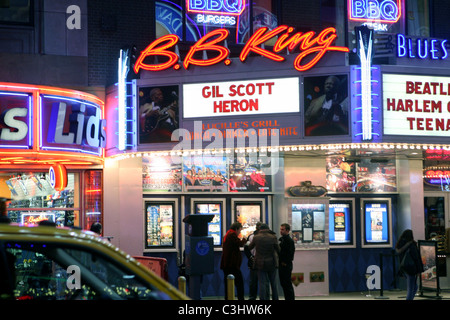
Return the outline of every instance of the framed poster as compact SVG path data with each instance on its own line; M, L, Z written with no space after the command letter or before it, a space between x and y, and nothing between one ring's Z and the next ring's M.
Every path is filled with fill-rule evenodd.
M329 241L330 245L334 245L339 248L346 247L355 247L355 230L354 199L336 199L330 200L329 209Z
M311 204L303 203L290 203L291 208L292 222L291 227L293 239L295 244L310 243L325 243L325 226L326 222L325 219L326 215L325 213L326 205L322 203Z
M226 157L220 156L189 156L183 158L183 180L184 190L190 192L226 192L228 188L227 162Z
M178 106L179 100L178 95L179 89L176 84L171 86L151 86L138 88L139 96L138 124L139 132L138 140L140 144L158 143L178 141L178 136L172 138L173 132L179 128L179 110Z
M224 225L226 209L226 203L225 199L191 199L191 212L195 214L213 214L214 216L213 220L208 223L208 236L213 237L214 246L220 247L222 244L222 240L224 233Z
M362 225L361 227L362 233L362 247L392 247L392 226L391 203L391 199L361 199L361 209L362 217L361 221Z
M265 199L244 199L240 200L232 199L232 211L233 222L236 221L242 223L243 227L241 234L246 238L256 230L256 224L259 222L265 222L265 214L264 210L265 206Z
M248 156L238 156L234 157L232 162L229 165L229 192L271 192L271 180L272 178L270 165L271 167L270 157L254 157L246 155Z
M182 192L182 175L181 156L179 161L174 161L174 156L142 156L142 178L143 192Z
M145 219L144 224L145 229L144 232L145 238L144 251L152 251L155 249L163 250L164 251L168 249L176 249L176 242L177 226L176 222L177 212L177 199L171 200L167 199L144 199L144 215Z
M348 75L329 75L327 76L304 77L304 114L305 136L347 135L349 134L349 112L348 89Z

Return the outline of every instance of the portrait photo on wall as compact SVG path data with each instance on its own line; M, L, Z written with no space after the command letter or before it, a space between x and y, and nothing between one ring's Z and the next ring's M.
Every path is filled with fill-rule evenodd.
M172 140L172 133L179 128L179 99L178 95L179 89L177 85L172 86L159 86L139 87L139 109L138 113L139 131L139 144L178 141L178 137L174 140Z
M349 135L349 112L348 89L348 75L330 75L328 76L304 77L304 114L305 136L345 135Z

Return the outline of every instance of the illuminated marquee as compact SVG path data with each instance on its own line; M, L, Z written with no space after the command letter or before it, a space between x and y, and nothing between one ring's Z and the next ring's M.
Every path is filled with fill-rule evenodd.
M349 19L355 21L367 22L394 23L400 19L401 15L401 0L348 0L348 11Z
M250 38L244 46L239 57L241 62L245 62L251 52L262 56L277 62L281 62L285 60L283 56L276 54L284 50L292 51L298 46L300 51L294 62L294 68L299 71L305 71L317 64L327 51L349 52L349 48L332 45L337 38L336 29L331 27L325 29L317 35L312 31L304 33L300 32L293 34L294 28L283 25L271 30L266 27L259 28ZM227 29L217 29L207 34L194 44L190 49L183 62L183 68L188 69L190 65L205 66L210 66L222 62L228 65L232 62L228 59L229 53L229 49L219 44L228 38L229 32ZM140 69L151 71L158 71L167 69L173 67L176 71L182 67L178 64L180 57L175 52L167 50L176 45L179 41L178 35L170 34L158 39L151 43L141 54L137 60L133 70L138 73ZM204 52L205 50L216 52L216 56L212 58L203 60L193 58L194 54L198 52ZM168 61L158 64L149 64L144 62L144 59L150 56L165 57ZM277 39L271 51L264 48L263 44L267 41L274 38ZM305 58L312 58L303 64Z

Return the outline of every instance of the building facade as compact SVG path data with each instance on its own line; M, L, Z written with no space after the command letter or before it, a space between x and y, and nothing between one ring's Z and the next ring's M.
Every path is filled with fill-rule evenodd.
M104 102L105 144L98 163L82 166L83 170L98 169L102 175L101 210L104 234L113 237L112 242L133 255L159 256L168 259L169 279L175 284L190 228L182 221L189 214L214 214L208 233L213 239L214 272L204 275L202 283L203 296L221 296L224 292L220 263L222 238L233 221L244 223L244 235L251 234L257 221L267 222L276 233L281 223L290 222L296 246L293 275L296 295L325 295L330 292L357 291L403 284L395 275L399 265L391 253L402 230L409 228L421 242L431 280L423 278L423 288L434 290L448 287L445 232L449 226L447 157L450 144L447 136L449 76L447 19L443 16L446 4L426 0L368 1L238 1L232 6L226 1L160 1L144 2L39 2L29 9L29 21L19 26L6 21L4 27L11 36L2 57L1 79L5 82L60 87L95 95ZM156 105L158 96L161 101L158 118L149 115ZM22 164L5 163L5 171L10 172ZM241 271L249 277L245 260Z

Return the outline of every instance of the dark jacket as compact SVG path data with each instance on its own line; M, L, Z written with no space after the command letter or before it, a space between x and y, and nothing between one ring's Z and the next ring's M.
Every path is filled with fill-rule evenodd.
M279 238L280 244L280 249L279 258L280 266L282 266L291 265L294 258L295 250L295 246L294 242L290 236L288 235L283 235L283 236Z
M399 259L400 263L402 262L405 255L408 249L410 250L411 257L412 257L415 263L415 271L412 273L408 272L405 270L401 270L402 271L409 274L418 274L423 272L424 270L419 250L418 251L417 243L413 240L408 241L401 239L400 239L397 245L396 251L399 255ZM400 264L400 270L402 267Z
M267 271L271 271L278 267L278 255L280 251L276 236L271 230L265 229L260 229L258 234L254 236L252 241L249 246L250 251L251 250L256 247L255 262L255 268L259 270Z
M246 241L245 239L239 239L237 234L235 230L229 229L224 238L222 248L223 248L221 261L220 268L223 269L239 269L241 265L242 261L242 255L239 247L243 247Z

